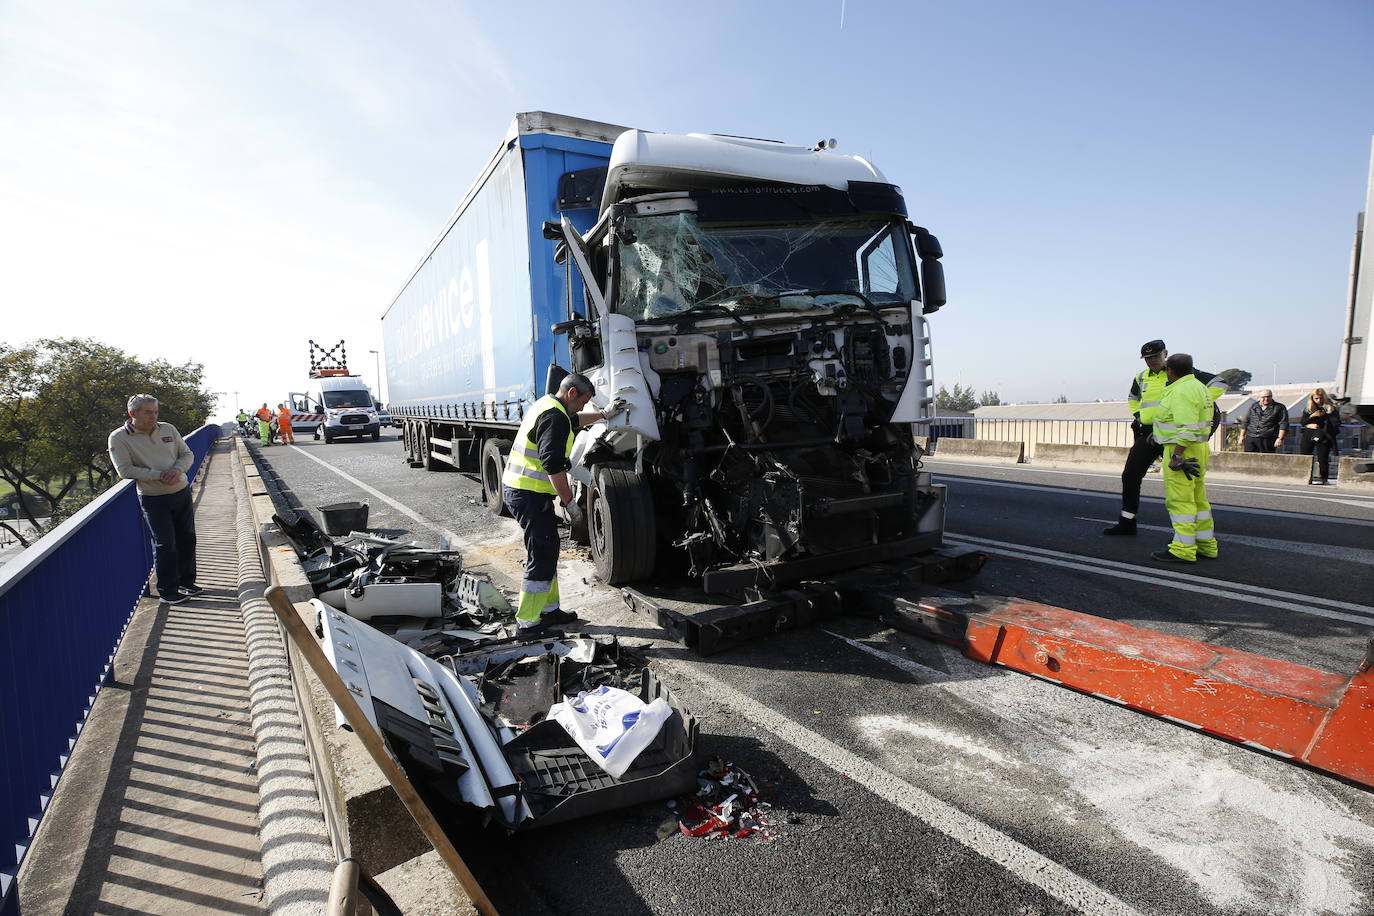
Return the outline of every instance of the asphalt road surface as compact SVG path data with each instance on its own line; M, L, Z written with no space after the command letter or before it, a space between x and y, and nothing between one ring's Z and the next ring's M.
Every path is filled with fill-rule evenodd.
M658 639L660 632L624 608L615 589L598 584L585 552L569 545L559 568L565 604L581 612L591 633L614 633L632 644L646 643L660 677L702 722L700 749L777 783L777 843L688 839L663 803L648 804L505 839L483 834L457 838L474 871L503 912L544 914L1035 914L1072 913L1374 915L1374 794L1323 775L1033 678L973 663L950 649L860 618L843 618L701 659ZM1160 568L1147 555L1169 539L1157 481L1148 482L1138 538L1102 538L1118 509L1115 476L930 462L939 480L950 485L949 542L984 548L993 559L963 591L1017 596L1339 672L1352 671L1374 629L1374 499L1297 487L1211 487L1223 556L1206 566ZM467 564L514 588L523 556L517 526L482 507L477 482L464 473L411 470L394 435L380 442L300 443L263 450L272 469L293 497L307 508L353 498L371 504L371 526L463 548Z

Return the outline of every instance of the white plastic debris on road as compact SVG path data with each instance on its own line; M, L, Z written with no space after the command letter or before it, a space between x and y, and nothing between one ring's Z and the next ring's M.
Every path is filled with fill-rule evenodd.
M586 754L612 777L619 779L639 755L655 738L673 710L661 696L646 704L639 698L624 690L608 686L602 686L593 691L581 693L551 707L548 717L560 723Z

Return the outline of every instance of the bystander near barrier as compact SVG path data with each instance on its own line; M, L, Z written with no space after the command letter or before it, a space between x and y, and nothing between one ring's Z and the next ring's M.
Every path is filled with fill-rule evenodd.
M0 916L16 914L15 875L99 690L107 679L116 650L140 598L146 593L153 560L151 536L142 517L133 480L122 480L0 569L0 650L0 727L0 846ZM222 432L218 425L205 425L184 439L195 457L187 479L193 482L209 449Z

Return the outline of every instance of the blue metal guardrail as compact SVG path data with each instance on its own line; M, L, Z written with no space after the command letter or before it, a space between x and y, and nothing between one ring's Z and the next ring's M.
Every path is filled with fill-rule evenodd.
M99 690L109 676L115 652L148 581L153 564L151 535L143 521L133 480L120 482L0 569L0 916L19 914L15 875ZM195 457L188 479L194 480L213 442L222 434L219 425L206 425L185 438Z

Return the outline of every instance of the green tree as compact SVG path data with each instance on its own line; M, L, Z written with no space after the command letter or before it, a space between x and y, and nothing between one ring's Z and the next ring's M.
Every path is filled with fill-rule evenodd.
M952 391L947 391L942 385L938 390L936 396L936 406L937 412L944 411L970 412L979 405L977 398L971 386L962 386L956 383Z
M1246 387L1250 382L1253 376L1251 372L1235 368L1230 368L1217 373L1217 377L1225 381L1231 391L1238 391Z
M203 367L197 363L173 364L161 359L145 363L121 350L89 339L45 339L20 347L0 346L0 477L23 497L18 505L22 511L34 495L48 504L54 519L62 518L116 481L105 450L108 433L126 417L125 403L131 394L148 393L159 398L161 418L186 433L200 426L213 408L214 398L202 385ZM84 477L86 488L76 488Z
M997 392L989 390L985 390L979 398L979 406L997 406L1001 404L1000 397Z
M1068 399L1066 394L1061 394L1056 397L1053 403L1069 403L1069 399Z

